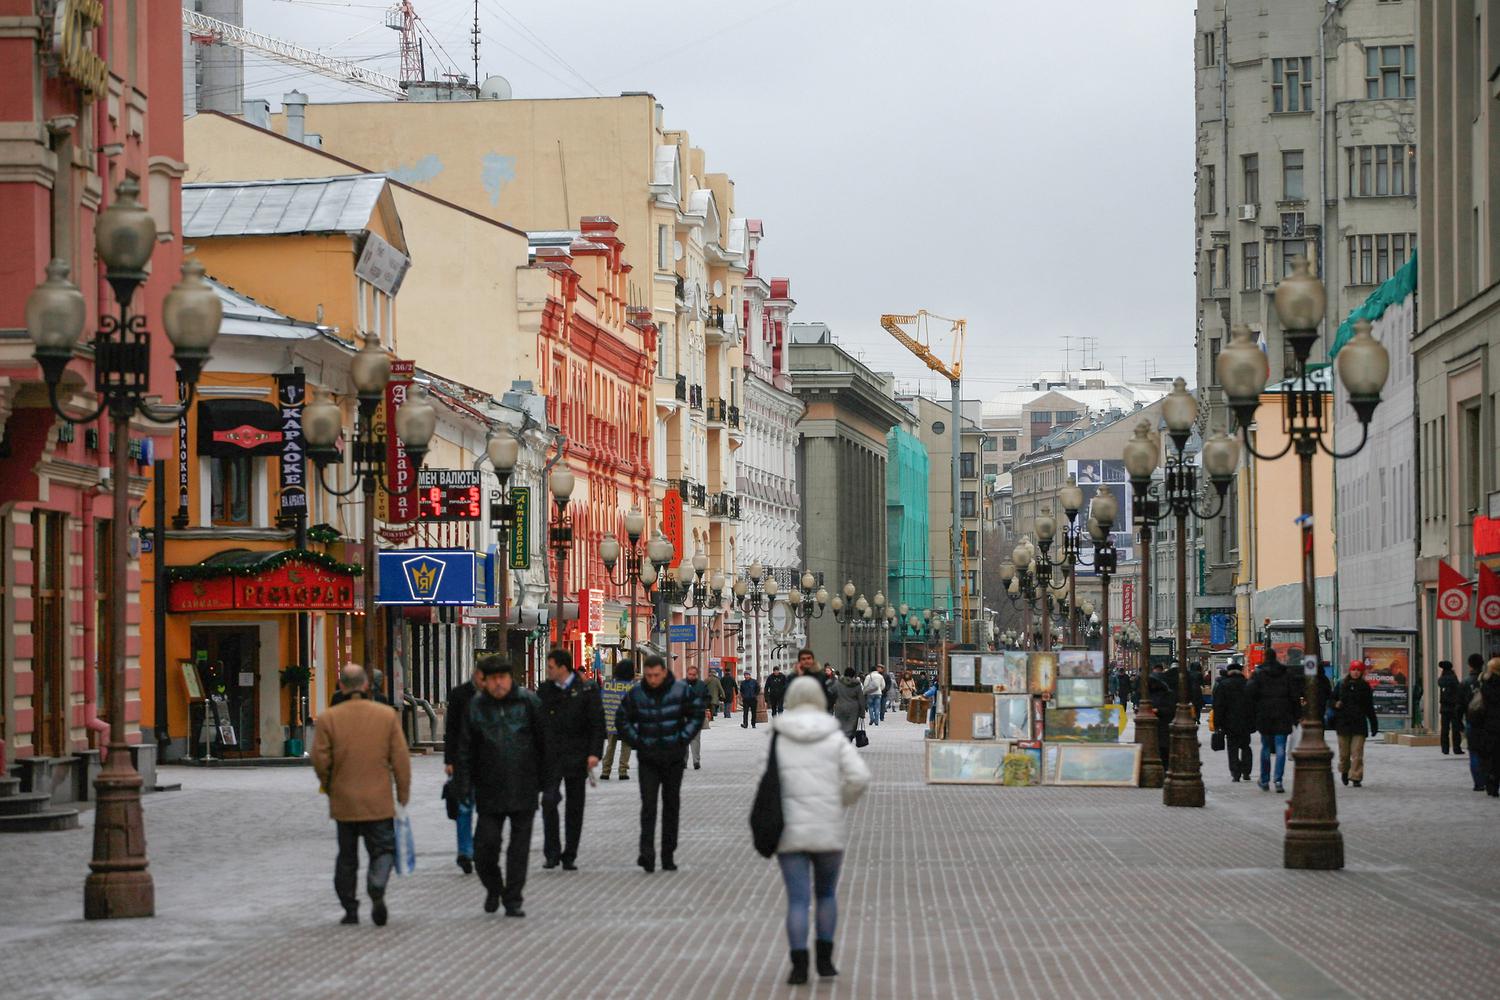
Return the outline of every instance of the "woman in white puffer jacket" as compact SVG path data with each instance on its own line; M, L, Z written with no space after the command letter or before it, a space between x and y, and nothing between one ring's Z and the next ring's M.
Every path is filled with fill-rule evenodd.
M808 982L808 953L809 909L816 898L816 948L818 974L826 978L837 974L831 958L837 917L836 890L848 836L844 810L858 800L872 779L869 769L828 710L824 687L812 678L797 677L787 689L784 712L772 720L785 825L776 851L789 901L786 922L792 968L789 985Z

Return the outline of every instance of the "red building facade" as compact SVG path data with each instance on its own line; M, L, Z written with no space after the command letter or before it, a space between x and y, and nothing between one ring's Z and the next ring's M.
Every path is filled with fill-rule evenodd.
M113 636L107 634L107 602L128 601L126 722L132 744L156 722L141 718L139 690L155 678L140 665L139 568L130 566L128 594L108 594L110 533L140 527L110 523L108 420L72 427L54 415L26 333L25 304L53 258L65 261L88 306L84 345L102 312L117 308L93 248L94 220L126 177L136 180L159 233L149 280L137 291L132 311L144 315L152 336L150 388L171 402L175 397L174 367L161 325L161 299L179 278L182 255L180 220L182 52L180 6L171 3L127 4L90 0L0 0L0 115L8 140L0 145L0 212L6 240L0 262L0 772L12 761L46 757L60 771L75 764L74 754L107 743L108 661ZM171 442L171 429L142 424L132 432L132 508L138 515L149 487L153 457ZM85 416L96 406L90 361L82 349L67 370L59 395L70 410Z

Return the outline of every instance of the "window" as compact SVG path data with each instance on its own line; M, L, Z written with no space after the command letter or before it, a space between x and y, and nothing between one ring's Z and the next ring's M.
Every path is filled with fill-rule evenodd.
M1002 448L1006 451L1013 451L1017 450L1018 444L1018 437L1015 435L1007 435L1002 438Z
M1369 197L1398 197L1416 194L1415 177L1416 151L1413 145L1352 146L1347 152L1348 162L1348 188L1350 196Z
M1221 337L1213 337L1209 339L1208 378L1209 385L1217 385L1217 360L1221 351L1222 341Z
M1366 99L1405 98L1415 98L1415 45L1395 45L1391 46L1372 46L1366 50Z
M1282 194L1283 200L1294 201L1304 200L1304 153L1300 150L1291 150L1282 152L1283 190Z
M1210 290L1221 288L1222 283L1219 268L1219 251L1218 246L1206 251L1208 281Z
M230 458L214 457L210 459L211 488L211 520L213 524L247 525L251 521L251 483L253 472L253 459L249 456L237 456Z
M969 530L964 532L965 544L967 552L973 556L978 554L978 531Z
M1307 243L1305 239L1285 240L1281 241L1282 263L1281 274L1284 279L1292 273L1292 262L1296 257L1307 257Z
M33 645L32 674L33 750L37 756L56 756L64 752L66 719L65 714L67 667L63 639L68 633L66 564L64 535L67 518L60 512L36 510L32 512L34 592L32 631Z
M1243 202L1247 204L1258 204L1260 199L1259 186L1259 171L1258 154L1249 154L1241 157L1242 163L1242 174Z
M1349 276L1348 283L1352 285L1373 285L1382 283L1394 275L1415 250L1415 234L1405 233L1389 234L1360 234L1348 237Z
M95 534L94 587L96 602L94 610L94 628L95 644L94 655L96 675L96 700L98 705L107 706L111 703L113 672L112 668L113 636L109 624L109 614L113 569L112 522L108 519L99 519L94 522Z
M1201 214L1214 214L1217 202L1216 193L1216 175L1214 165L1205 164L1201 166L1200 178L1201 182L1200 192L1203 198L1201 209Z
M657 269L665 271L669 268L668 229L667 225L658 225L657 250Z
M961 491L960 496L960 518L971 518L976 516L976 493L973 491Z
M998 442L996 438L992 437L987 437L983 439L982 446L982 450L986 452L991 452L997 449Z
M1463 486L1463 503L1465 512L1471 515L1478 513L1484 501L1482 470L1483 453L1482 446L1482 422L1480 405L1475 404L1464 407L1461 415L1463 443L1464 447L1459 450L1464 465L1461 475Z
M1272 58L1272 94L1273 112L1305 112L1311 110L1311 67L1312 61L1310 57Z
M984 476L989 477L994 476L999 474L999 466L995 463L984 463L983 468Z
M1247 242L1242 244L1242 288L1246 291L1252 291L1259 290L1261 286L1260 275L1260 247L1258 242Z
M974 478L976 474L976 456L974 452L961 452L960 457L960 474L961 478L968 479Z
M1203 34L1203 64L1207 67L1211 67L1217 65L1217 56L1216 33L1212 31Z

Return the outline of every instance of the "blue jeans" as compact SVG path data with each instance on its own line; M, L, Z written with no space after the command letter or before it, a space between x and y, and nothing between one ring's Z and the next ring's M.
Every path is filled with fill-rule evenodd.
M1279 784L1283 782L1287 752L1288 735L1270 735L1262 733L1260 745L1260 777L1259 784L1266 786L1271 779L1269 775L1271 771L1271 756L1274 748L1275 760L1274 781Z
M1476 751L1475 747L1473 727L1465 723L1465 735L1468 746L1468 758L1469 768L1474 788L1482 788L1485 784L1485 775L1483 769L1483 763Z
M456 823L457 829L457 851L459 855L472 858L474 851L474 804L472 797L459 803Z
M871 695L867 697L867 709L869 718L872 725L879 725L882 718L881 709L881 701L882 699L880 695Z
M816 898L816 939L821 942L833 942L837 919L836 892L843 855L842 851L810 853L806 852L784 853L777 855L788 898L786 929L790 950L806 950L809 927L809 909Z

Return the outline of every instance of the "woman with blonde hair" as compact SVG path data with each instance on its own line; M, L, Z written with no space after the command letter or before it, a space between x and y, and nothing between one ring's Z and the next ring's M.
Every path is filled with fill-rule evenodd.
M792 970L788 983L794 985L808 982L809 954L807 948L810 909L816 901L816 954L818 975L830 978L838 973L831 960L837 919L836 891L848 834L844 812L859 799L870 782L871 772L846 736L837 719L829 712L823 687L812 677L797 677L787 688L784 711L772 721L773 743L781 791L783 828L775 851L788 897L786 924Z

